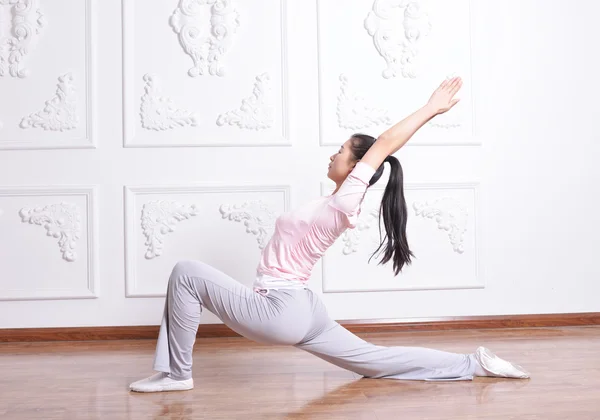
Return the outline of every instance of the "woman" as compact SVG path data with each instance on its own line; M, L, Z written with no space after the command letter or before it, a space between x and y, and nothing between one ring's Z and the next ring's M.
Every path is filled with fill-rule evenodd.
M377 139L364 135L353 135L330 160L328 176L337 186L333 194L313 201L278 218L273 236L263 251L257 271L257 278L252 290L209 265L196 261L184 261L176 264L169 279L165 309L157 344L154 367L159 373L130 385L131 390L141 392L188 390L193 388L192 368L192 352L202 308L206 308L217 316L230 328L243 336L260 343L295 346L338 366L366 377L412 380L465 380L480 376L526 378L530 375L519 367L499 358L483 347L470 354L458 354L423 348L377 346L362 340L328 317L326 309L318 296L306 286L314 265L344 231L355 226L366 190L382 176L385 161L391 165L391 174L382 199L381 209L386 235L379 248L383 250L382 264L392 261L395 274L399 273L405 264L410 264L412 254L408 246L405 233L407 213L403 190L403 175L399 161L392 155L406 143L419 128L436 115L446 112L459 101L453 98L463 84L459 77L445 81L436 89L425 106L386 131Z

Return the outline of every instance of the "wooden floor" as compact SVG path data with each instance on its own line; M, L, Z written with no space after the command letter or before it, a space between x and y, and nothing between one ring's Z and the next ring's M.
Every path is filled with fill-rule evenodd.
M422 382L364 379L294 348L262 346L240 338L200 339L195 346L194 373L195 389L183 392L141 394L129 392L128 383L150 375L155 342L146 340L134 341L25 343L0 344L0 419L353 419L561 419L600 419L600 327L460 331L369 334L361 337L377 344L390 345L423 346L458 352L471 352L479 345L484 345L506 358L522 365L533 374L529 380L479 378L471 382Z

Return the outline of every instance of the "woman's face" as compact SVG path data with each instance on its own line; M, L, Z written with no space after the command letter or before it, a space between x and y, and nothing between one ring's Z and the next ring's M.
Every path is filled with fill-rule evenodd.
M351 151L351 140L349 139L341 146L337 153L330 156L330 161L327 177L338 184L338 185L342 183L357 163Z

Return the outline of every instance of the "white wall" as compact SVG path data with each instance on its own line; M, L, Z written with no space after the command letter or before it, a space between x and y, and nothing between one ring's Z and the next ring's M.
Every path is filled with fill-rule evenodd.
M366 263L377 239L376 210L384 182L367 195L360 228L339 239L315 270L310 286L321 294L335 319L367 319L599 311L600 269L594 258L600 248L600 229L595 221L600 170L595 161L600 152L596 122L600 114L600 54L597 49L599 4L593 0L580 0L570 6L558 1L419 0L424 14L417 20L416 1L406 1L407 9L386 1L374 1L320 0L231 1L229 8L213 6L224 51L218 65L200 75L190 54L196 41L210 34L211 6L182 5L190 16L178 11L179 1L116 0L56 0L49 2L21 0L16 7L0 3L0 45L17 32L25 33L26 55L21 57L0 46L0 258L0 328L159 324L168 274L176 260L193 258L207 262L251 286L260 251L279 212L332 190L326 175L328 158L352 132L361 131L375 135L425 102L433 88L446 76L459 73L465 80L459 106L423 129L397 155L403 164L409 210L408 239L418 259L396 279L389 268ZM407 37L415 51L408 66L386 66L386 51L403 63L402 53L392 42ZM15 29L12 17L23 13L26 25ZM220 322L207 312L202 322Z

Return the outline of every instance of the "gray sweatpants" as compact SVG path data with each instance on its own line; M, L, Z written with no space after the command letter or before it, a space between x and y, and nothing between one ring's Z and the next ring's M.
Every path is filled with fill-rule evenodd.
M335 365L369 378L385 378L409 380L472 380L477 362L472 354L459 354L418 347L388 347L371 344L351 333L329 317L324 305L317 295L308 289L289 289L271 290L265 295L245 286L209 265L196 261L183 261L176 264L169 279L165 308L155 355L154 370L169 373L174 380L184 380L192 377L192 353L202 309L206 308L220 318L228 327L245 337L259 343L281 345L291 345L315 355Z

